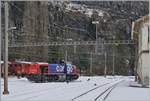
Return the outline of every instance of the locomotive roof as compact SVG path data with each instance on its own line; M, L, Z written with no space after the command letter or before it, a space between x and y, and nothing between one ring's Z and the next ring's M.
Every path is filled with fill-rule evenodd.
M33 64L33 62L21 61L15 61L18 63L29 64Z
M61 65L58 63L51 63L53 64L48 64L51 65ZM73 65L68 63L67 63L66 65Z
M35 63L42 64L47 64L49 63L43 62L37 62Z
M36 64L34 63L41 64L47 64L49 63L41 62L33 62L21 61L16 61L17 63L30 64Z

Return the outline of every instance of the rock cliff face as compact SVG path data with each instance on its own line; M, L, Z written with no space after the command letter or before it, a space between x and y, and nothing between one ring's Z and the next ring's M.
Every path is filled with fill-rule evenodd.
M23 40L23 43L40 42L48 42L48 32L49 18L48 13L49 15L47 2L26 2L25 5L25 7L23 19L23 30L25 31L24 36L22 42ZM34 56L42 56L38 59L39 58L29 57L29 59L31 61L39 61L48 60L48 47L26 47L28 48L23 48L24 53L27 54L28 54L28 52ZM28 57L24 57L27 58L28 58Z
M149 13L149 5L148 1L121 1L117 2L109 1L79 1L65 2L55 1L51 2L40 1L28 2L10 2L10 16L11 26L16 26L18 29L15 31L13 31L13 36L9 38L19 42L28 43L32 42L36 42L61 41L59 42L66 41L95 40L96 36L95 32L96 28L92 23L92 21L98 20L99 22L97 29L98 33L98 38L105 40L129 40L130 38L131 29L132 21L136 20L136 19ZM90 54L85 54L94 51L94 46L78 46L77 48L73 48L76 46L57 46L53 47L37 47L15 48L10 48L10 58L14 58L23 59L27 61L43 61L56 62L60 59L65 59L65 54L67 50L68 53L68 60L76 64L82 68L86 70L90 65ZM127 71L129 67L126 63L126 60L134 61L134 46L128 45L115 45L114 51L116 55L115 60L115 65L118 71ZM95 73L99 70L103 70L104 64L104 55L98 56L93 54L93 67L95 67ZM108 55L107 60L109 69L111 74L112 62L112 52L113 46L111 45L104 46L104 51L107 51ZM101 45L99 45L100 51L101 49Z

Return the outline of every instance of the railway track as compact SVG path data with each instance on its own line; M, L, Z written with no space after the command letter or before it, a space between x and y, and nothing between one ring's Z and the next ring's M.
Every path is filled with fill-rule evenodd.
M120 83L124 81L125 80L123 80L119 82L114 84L106 89L97 96L94 100L95 101L105 101L113 89ZM103 95L105 96L102 98L101 98ZM107 95L104 95L105 93Z
M90 94L95 92L96 90L97 94L95 96L90 99L86 99L86 100L95 101L105 101L106 100L108 96L115 87L120 83L124 81L125 80L118 80L120 81L116 80L113 82L111 82L100 85L85 92L73 98L72 97L72 101L84 101L81 99L89 95ZM99 89L102 89L102 87L105 87L106 85L106 88L102 90ZM100 90L100 94L99 92Z

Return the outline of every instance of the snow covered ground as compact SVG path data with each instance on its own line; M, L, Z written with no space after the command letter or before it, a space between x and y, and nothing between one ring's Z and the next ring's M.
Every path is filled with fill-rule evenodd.
M106 101L150 101L149 94L149 88L131 87L130 86L134 81L134 77L114 76L115 77L109 76L105 78L101 76L92 76L94 77L81 76L78 80L71 82L68 83L64 82L59 82L39 83L35 83L29 82L26 78L18 79L14 77L10 77L9 80L9 90L10 94L8 95L2 95L3 87L3 79L1 79L1 100L4 101L95 101L93 100L99 101L103 101L106 95L108 95L105 100ZM106 89L111 87L112 86L115 87L111 90L112 89ZM112 85L116 84L116 83L119 83L115 86ZM102 96L98 97L98 96L102 94Z

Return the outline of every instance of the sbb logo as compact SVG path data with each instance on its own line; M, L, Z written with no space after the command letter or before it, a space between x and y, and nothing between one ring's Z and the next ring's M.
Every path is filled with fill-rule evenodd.
M64 70L64 66L57 66L56 69L57 72L63 72Z

